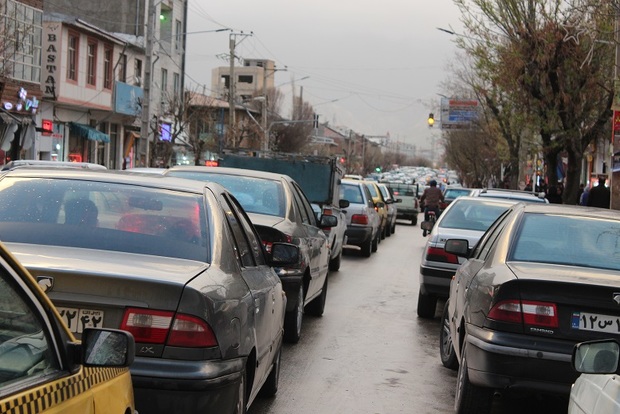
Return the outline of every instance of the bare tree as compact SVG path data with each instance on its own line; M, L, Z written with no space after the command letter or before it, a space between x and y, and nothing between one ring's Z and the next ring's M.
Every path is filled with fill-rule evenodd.
M594 139L605 134L611 114L612 89L613 48L607 44L613 42L613 0L576 0L569 2L562 0L454 0L461 11L467 34L456 41L473 60L477 75L488 85L494 85L492 89L477 90L491 111L500 114L505 107L513 114L520 112L541 138L548 179L552 183L557 182L556 168L560 152L565 151L569 160L564 197L565 201L573 201L578 190L583 152ZM509 144L512 159L515 155L513 145Z

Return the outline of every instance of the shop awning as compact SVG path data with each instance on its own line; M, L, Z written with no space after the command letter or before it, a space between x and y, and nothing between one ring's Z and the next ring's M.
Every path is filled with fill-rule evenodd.
M89 140L100 141L100 142L109 143L110 141L109 135L97 130L94 128L87 125L78 123L70 122L69 124L71 132L76 134L81 137Z

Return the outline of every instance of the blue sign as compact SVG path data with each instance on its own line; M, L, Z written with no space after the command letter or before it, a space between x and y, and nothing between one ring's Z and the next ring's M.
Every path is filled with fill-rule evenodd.
M115 112L126 115L139 116L142 108L141 104L143 97L143 89L139 87L133 86L122 82L116 81L115 84Z

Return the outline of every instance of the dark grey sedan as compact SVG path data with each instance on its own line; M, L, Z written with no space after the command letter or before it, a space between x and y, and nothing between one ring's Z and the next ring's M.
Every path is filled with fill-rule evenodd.
M255 225L265 247L269 252L273 242L290 242L300 247L300 262L288 267L280 268L278 273L282 281L288 299L285 326L284 337L287 342L295 343L299 341L304 311L316 316L321 316L324 311L328 286L328 273L331 254L328 238L322 230L337 226L337 217L324 214L318 222L310 204L300 187L291 177L282 174L235 168L191 166L175 167L165 171L165 175L198 180L217 182L229 190L239 201Z
M236 199L220 185L153 175L135 175L95 170L24 168L3 173L0 178L0 239L30 271L52 300L72 332L79 338L86 328L122 328L132 333L136 343L136 358L131 368L137 410L144 413L197 412L243 413L259 392L272 396L277 391L286 299L280 280L272 267L298 262L299 248L285 243L274 243L269 254L265 253L255 229Z
M620 338L620 294L618 289L620 277L620 213L612 210L542 203L518 203L503 213L482 237L471 252L466 238L450 239L445 242L445 252L469 257L459 268L451 282L449 299L445 309L440 337L440 352L442 363L449 368L458 368L455 407L458 413L490 413L495 391L516 390L558 394L567 398L578 374L570 364L575 343L597 339Z

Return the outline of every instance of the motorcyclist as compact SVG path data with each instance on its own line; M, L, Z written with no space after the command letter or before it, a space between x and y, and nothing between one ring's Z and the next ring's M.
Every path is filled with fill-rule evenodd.
M437 186L437 180L430 180L430 187L425 189L420 199L420 203L422 203L424 207L424 220L427 221L429 220L429 211L434 211L436 217L439 217L439 204L444 201L444 196L441 190Z

